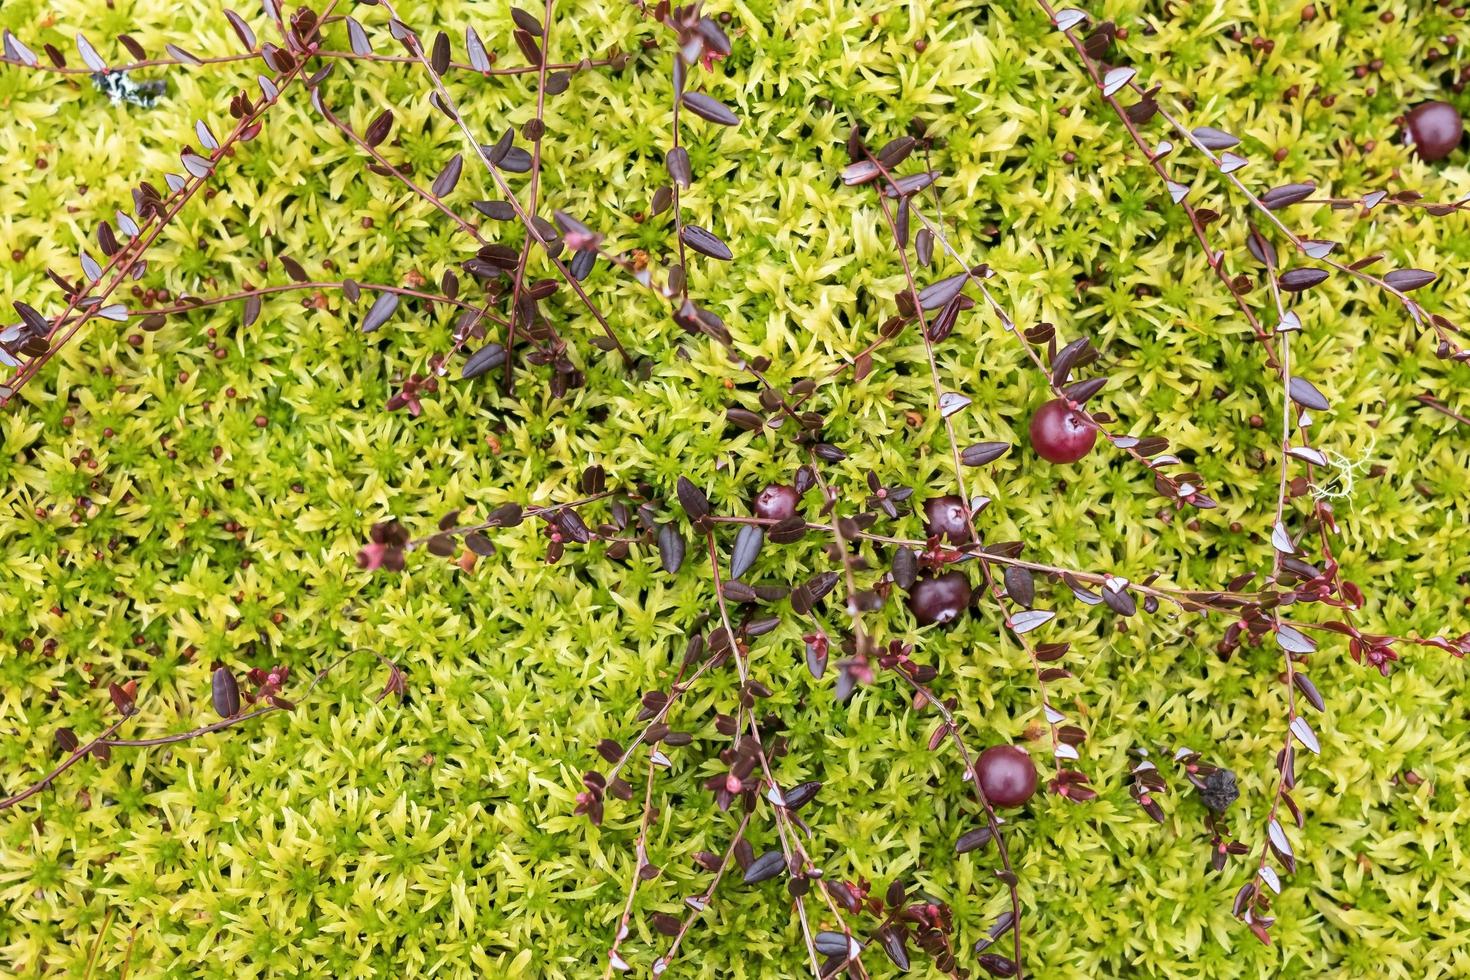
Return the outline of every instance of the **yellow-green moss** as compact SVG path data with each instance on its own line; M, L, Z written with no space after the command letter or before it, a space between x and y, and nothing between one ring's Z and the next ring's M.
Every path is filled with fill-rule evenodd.
M589 384L558 402L534 370L520 370L517 402L487 382L448 384L417 419L381 411L393 378L450 343L449 315L407 316L364 338L354 312L311 312L280 298L247 330L229 308L175 320L132 350L124 327L96 320L0 421L0 787L12 791L55 763L58 726L92 734L107 722L106 681L138 679L137 736L179 730L209 718L209 662L314 670L347 647L377 648L409 669L409 704L379 706L367 661L337 673L303 709L204 740L82 764L41 797L0 816L0 975L81 975L95 944L100 976L298 976L598 976L631 868L637 808L615 803L600 830L570 814L598 739L629 735L640 691L661 685L686 626L711 603L699 561L669 579L647 553L620 567L592 549L547 569L533 528L497 536L500 553L468 575L418 553L402 577L370 577L353 566L368 525L394 513L419 534L455 506L564 501L587 462L668 491L683 472L731 507L800 463L795 448L755 434L722 443L726 406L755 400L715 346L686 340L651 296L604 269L589 284L620 333L655 365L647 383L632 380L588 345L597 325L573 302L556 307ZM740 127L686 126L697 183L683 205L738 253L734 263L694 263L691 291L728 321L741 354L773 356L776 383L822 374L871 340L903 278L870 191L838 184L846 127L860 119L880 143L919 115L947 143L934 156L958 246L992 265L1015 316L1094 336L1115 378L1100 400L1133 431L1169 435L1222 501L1195 533L1168 519L1138 466L1100 450L1066 477L1015 452L978 477L988 531L1068 565L1209 588L1270 562L1277 396L1260 354L1177 212L1031 2L751 2L716 2L733 15L734 54L705 85L741 113ZM1140 617L1127 631L1062 595L1052 636L1074 640L1073 679L1055 694L1090 732L1081 763L1102 795L1086 807L1041 798L1012 823L1031 974L1040 977L1470 976L1465 666L1419 649L1386 681L1326 643L1309 668L1328 700L1321 759L1303 760L1299 797L1309 816L1268 949L1228 914L1246 867L1208 874L1197 800L1171 792L1161 828L1126 797L1127 749L1191 746L1241 773L1234 829L1256 845L1284 719L1272 651L1216 660L1220 622ZM1440 200L1470 192L1463 153L1431 169L1390 140L1391 118L1420 98L1446 96L1424 53L1460 25L1443 6L1350 0L1301 23L1298 3L1108 4L1097 10L1131 29L1125 50L1174 97L1193 97L1189 120L1242 134L1254 187L1311 178L1333 193L1408 186ZM1371 595L1366 624L1386 631L1465 632L1467 429L1411 400L1427 391L1465 411L1464 378L1383 298L1335 280L1303 299L1299 365L1334 401L1317 441L1358 466L1338 505L1345 572ZM267 278L256 264L282 254L365 281L435 280L465 254L442 217L378 175L294 92L156 247L147 283L201 294ZM952 759L923 750L931 724L885 684L840 707L800 669L800 636L790 623L758 643L754 665L793 731L783 779L824 779L812 848L833 875L913 878L954 907L965 949L1003 905L987 855L952 856L972 817ZM169 94L151 111L112 106L86 81L0 68L0 293L51 310L58 302L44 268L74 269L76 249L140 180L173 168L197 117L223 124L225 102L254 66L169 69ZM581 73L549 109L544 195L630 247L667 248L665 228L633 221L662 177L669 122L667 53L643 52L623 71ZM921 346L885 346L866 380L819 391L848 481L870 469L926 492L950 489L943 429L906 420L931 399ZM203 56L236 49L226 21L206 2L6 0L0 26L68 50L78 28L108 53L125 30L154 52L174 41ZM988 614L948 634L913 633L978 741L1017 738L1038 716L1030 669ZM771 891L728 886L692 934L672 976L782 977L804 970L794 917ZM1003 330L976 310L940 349L940 371L976 403L956 420L961 440L1016 439L1044 389ZM1468 222L1381 210L1368 221L1299 206L1289 216L1304 232L1445 274L1424 302L1465 321ZM725 847L734 820L710 816L700 752L687 750L659 783L651 855L667 872L640 892L640 909L672 911L703 882L689 855ZM413 66L342 65L323 94L359 130L391 102L401 158L430 175L460 146ZM655 34L628 3L559 3L552 48L569 61ZM507 64L519 64L504 3L401 4L422 33L474 24ZM455 96L486 138L530 117L529 82L455 78ZM1217 179L1179 158L1196 202L1227 212L1216 232L1242 269L1244 215ZM789 580L828 566L815 538L762 556L767 577ZM678 714L704 738L735 685L720 676ZM664 945L640 917L624 952L644 968ZM468 167L453 204L488 195L485 175ZM380 7L357 8L387 51ZM1224 35L1274 38L1269 57ZM910 621L895 609L881 628L902 636Z

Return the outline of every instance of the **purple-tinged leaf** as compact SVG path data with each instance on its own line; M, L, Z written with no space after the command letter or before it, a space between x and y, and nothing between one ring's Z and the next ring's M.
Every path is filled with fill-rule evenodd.
M55 737L58 744L64 752L69 754L76 752L80 744L78 739L74 732L70 728L64 727L57 730Z
M534 36L539 37L543 36L543 28L539 19L527 11L513 6L510 11L511 17L516 26Z
M915 252L918 263L926 267L932 265L933 258L934 238L933 232L928 228L922 228L915 237Z
M809 781L797 785L784 794L784 806L787 810L794 811L799 810L814 799L821 790L823 783L819 781Z
M845 167L841 173L841 179L846 186L858 186L872 181L880 176L881 172L875 161L864 159L852 163Z
M221 666L214 671L212 677L212 702L217 713L223 718L231 718L240 711L240 696L236 679L233 674L227 667Z
M432 193L437 197L442 198L451 193L459 181L462 170L462 158L460 154L456 153L437 177L431 187Z
M51 326L45 317L28 304L22 301L17 300L12 302L26 327L33 335L44 336L49 333Z
M1292 401L1310 410L1322 412L1329 410L1330 404L1324 395L1310 382L1298 376L1292 376L1289 381L1288 392Z
M680 101L688 109L696 115L708 121L727 126L738 126L738 118L725 104L710 96L699 92L687 91L681 95Z
M463 367L461 377L467 380L482 375L504 363L506 356L503 346L496 343L491 343L477 351L468 358Z
M1268 825L1268 835L1272 844L1279 853L1289 858L1293 856L1292 848L1279 821L1272 819Z
M977 958L977 962L986 972L992 976L1005 978L1014 977L1018 971L1015 962L1004 956L992 953L984 953Z
M941 414L944 418L948 418L962 411L973 402L970 398L962 394L954 392L945 392L939 396L938 407Z
M367 56L373 53L372 45L362 25L355 18L347 17L348 34L352 51L359 56Z
M212 171L214 164L209 160L191 152L181 153L181 161L186 171L192 176L199 179L206 178Z
M672 521L660 525L657 537L657 543L663 569L670 574L676 574L684 561L686 545L676 526Z
M530 65L540 66L542 59L542 52L532 33L521 29L515 29L513 33L513 39Z
M363 140L368 146L375 147L386 139L393 125L394 117L392 109L384 109L364 131Z
M203 63L196 56L184 49L173 44L165 44L165 52L182 64L199 65Z
M1246 158L1232 152L1227 151L1221 154L1218 165L1222 174L1231 174L1247 166L1249 162Z
M1298 267L1282 272L1278 278L1278 283L1281 289L1288 292L1302 292L1319 284L1329 278L1329 273L1325 270L1313 268Z
M1279 186L1271 189L1260 196L1260 203L1270 210L1277 210L1307 199L1317 190L1315 184L1309 183L1293 183Z
M698 526L706 523L710 512L709 500L702 490L681 474L676 483L676 495L682 507L692 523Z
M936 282L925 288L918 293L919 308L926 310L938 309L949 302L962 291L968 279L968 273L961 273Z
M227 9L222 11L242 43L247 49L254 50L257 45L257 38L253 31L241 17L233 11Z
M309 281L309 277L302 266L295 260L287 255L280 255L279 260L283 268L294 282L304 283Z
M765 536L763 528L756 525L743 525L738 533L730 561L730 578L739 579L754 565L763 545Z
M1263 865L1259 871L1259 876L1273 892L1279 895L1281 890L1281 885L1279 877L1274 869L1267 865Z
M1294 736L1310 751L1314 754L1320 754L1320 745L1316 735L1303 717L1297 716L1291 723L1290 728Z
M378 294L364 319L361 330L364 334L374 332L390 319L396 310L399 302L399 297L397 293L384 291Z
M1070 8L1056 12L1054 23L1058 31L1065 33L1082 23L1088 17L1083 11Z
M890 182L886 182L882 188L884 196L894 199L910 196L924 190L937 180L939 172L935 170L929 170L897 178Z
M1239 917L1245 909L1249 901L1255 894L1256 890L1256 886L1254 882L1246 882L1239 890L1236 895L1232 905L1232 914Z
M692 185L692 172L689 155L684 147L680 146L670 149L666 156L666 167L671 179L680 187L687 189Z
M993 836L992 827L985 825L962 834L956 843L956 853L966 853L983 848L989 843Z
M1285 623L1281 623L1275 627L1275 634L1278 645L1289 653L1306 654L1314 652L1317 648L1316 643L1300 631Z
M1207 148L1213 150L1219 150L1228 149L1239 144L1241 140L1230 133L1208 126L1201 126L1193 130L1193 135L1196 141Z
M508 221L513 220L517 217L514 207L507 202L495 200L471 201L472 207L487 217L499 221Z
M1034 576L1030 570L1019 566L1006 566L1003 573L1003 578L1007 594L1013 601L1022 606L1028 608L1032 606L1035 599Z
M29 48L7 29L3 33L5 52L7 56L29 67L36 67L38 59L34 52Z
M1410 268L1392 271L1383 276L1383 281L1389 286L1400 291L1408 291L1420 288L1433 282L1437 279L1437 274L1424 270Z
M962 464L969 466L977 466L984 465L997 459L1006 454L1010 448L1010 444L1003 442L990 441L974 444L965 448L960 454Z
M1317 711L1325 711L1325 701L1311 680L1303 673L1296 671L1293 675L1293 683L1306 699Z
M890 923L877 930L875 937L879 942L888 957L900 971L907 971L911 965L906 946L907 931L900 923Z
M682 241L690 248L714 259L726 261L733 259L733 254L726 244L711 233L697 226L687 224L682 227L680 235Z
M76 47L83 60L93 72L104 72L107 67L105 62L87 38L81 33L76 33L75 38Z
M1108 71L1101 81L1100 86L1102 93L1105 97L1111 97L1128 85L1137 76L1137 69L1130 67L1115 67Z
M195 130L197 136L204 147L212 151L218 149L219 145L218 141L207 125L202 120L196 121Z
M109 694L118 712L125 717L131 716L136 710L135 700L132 691L133 681L126 687L115 682L110 682L108 688Z
M767 852L756 858L744 872L743 879L746 884L754 884L766 881L783 873L786 868L786 861L779 849Z
M1031 631L1051 620L1055 615L1052 611L1040 610L1027 610L1018 613L1008 619L1007 624L1016 634L1023 634Z
M442 76L448 69L452 54L450 41L448 35L440 30L431 46L430 65L434 74Z
M483 72L490 72L493 63L480 37L472 25L467 25L465 31L465 39L467 52L470 65L476 70Z

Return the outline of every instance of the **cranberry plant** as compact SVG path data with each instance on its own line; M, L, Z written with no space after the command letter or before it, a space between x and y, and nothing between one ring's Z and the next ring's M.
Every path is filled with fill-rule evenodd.
M1461 888L1465 870L1401 839L1462 819L1466 618L1464 320L1466 173L1455 9L1078 9L1032 0L997 6L561 5L494 8L375 2L259 9L5 10L0 95L11 116L7 287L16 317L0 331L9 530L4 786L9 957L24 970L194 972L202 949L217 970L717 975L728 960L764 974L997 976L1358 969L1411 919L1413 976L1457 969L1453 915L1416 882Z

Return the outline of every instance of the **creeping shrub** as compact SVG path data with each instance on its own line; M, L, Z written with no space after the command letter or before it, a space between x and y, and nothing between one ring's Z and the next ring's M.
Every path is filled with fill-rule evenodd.
M15 316L0 326L1 535L0 962L14 976L951 976L1461 976L1470 972L1463 925L1467 614L1466 202L1461 8L1426 4L1112 4L1089 10L1016 2L428 4L386 0L226 11L215 4L9 2L0 13L5 292Z

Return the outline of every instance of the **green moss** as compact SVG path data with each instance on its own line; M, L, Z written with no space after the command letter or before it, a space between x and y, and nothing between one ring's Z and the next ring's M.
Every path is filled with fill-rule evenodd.
M143 710L128 733L154 736L208 722L211 668L290 665L293 691L346 649L379 650L409 671L407 704L374 703L383 679L366 660L349 662L296 710L196 741L80 763L44 795L0 816L0 973L83 976L94 944L103 976L355 976L598 977L633 866L637 805L614 803L600 829L570 813L598 739L630 737L641 692L666 685L686 632L714 612L701 549L671 578L644 549L617 564L596 544L549 568L535 527L495 535L498 554L467 573L417 552L400 578L366 575L352 560L369 524L393 513L420 535L449 509L568 500L586 463L666 493L686 474L730 511L804 460L784 438L725 431L724 410L757 398L721 351L685 336L648 294L600 267L587 286L651 372L640 382L589 345L598 327L571 298L549 304L588 385L556 402L540 369L520 368L514 394L449 378L418 419L381 410L400 379L450 344L453 316L409 303L376 335L334 294L320 311L277 296L249 328L227 307L174 318L135 350L122 326L94 322L0 419L0 788L11 792L55 764L58 727L93 734L110 722L106 683L136 678ZM1145 470L1102 450L1064 474L1018 450L975 476L992 536L1065 564L1208 589L1270 564L1280 393L1184 221L1034 4L729 2L736 52L698 83L739 109L740 127L683 126L698 184L683 198L689 219L730 242L733 263L691 262L692 291L728 319L740 356L769 356L777 383L823 376L873 339L904 280L871 190L841 186L846 128L859 120L879 144L921 119L935 135L943 212L958 249L998 270L993 288L1020 320L1096 337L1113 381L1097 401L1129 431L1166 434L1222 502L1221 510L1168 518ZM1328 699L1320 757L1301 760L1299 874L1285 878L1272 948L1261 947L1228 913L1246 863L1209 874L1200 805L1173 772L1160 827L1127 798L1128 749L1191 746L1241 775L1232 827L1258 845L1284 718L1273 650L1215 656L1224 621L1141 616L1124 631L1059 588L1045 598L1075 649L1051 696L1088 730L1080 764L1102 796L1086 807L1040 797L1009 824L1024 906L1028 973L1046 977L1463 976L1470 972L1464 923L1467 719L1463 664L1418 649L1385 681L1325 642L1309 669ZM1402 107L1445 92L1424 53L1457 24L1440 11L1351 0L1305 24L1294 6L1108 4L1131 56L1191 120L1244 136L1251 187L1312 178L1334 195L1405 186L1446 201L1470 192L1463 158L1430 169L1388 137ZM1334 396L1316 440L1341 457L1339 559L1368 595L1367 629L1452 635L1466 631L1468 430L1413 400L1427 392L1467 413L1462 377L1383 299L1336 280L1302 298L1302 369ZM290 254L317 277L434 284L465 252L440 215L377 174L295 92L154 248L144 285L200 296L284 278L275 257ZM953 906L965 951L1005 905L986 854L953 855L955 839L976 821L949 750L926 750L933 723L884 682L840 706L802 668L800 630L790 622L756 643L753 663L791 740L781 779L823 779L811 848L831 876L908 877ZM52 310L58 299L44 269L73 270L75 251L143 178L157 181L201 117L221 133L228 99L259 67L237 64L165 71L170 94L152 111L110 105L90 84L0 67L7 123L0 214L2 292ZM665 217L644 220L670 138L668 60L634 6L577 0L557 9L552 45L558 59L637 51L626 70L580 73L547 110L545 197L663 264L673 254ZM926 412L932 396L922 344L884 345L864 382L824 382L814 400L849 457L828 475L855 488L869 469L920 494L950 489L945 432ZM736 824L700 788L738 684L712 676L678 713L696 741L657 782L650 850L664 874L643 886L626 952L642 969L668 944L646 921L704 886L691 855L725 847ZM898 603L871 617L878 634L916 640L977 744L1019 739L1040 718L1033 671L988 611L948 633L916 632ZM670 975L784 978L805 969L798 926L776 889L724 885ZM13 0L0 21L38 50L84 29L110 55L115 32L219 56L236 43L212 5ZM955 421L961 442L1019 438L1044 389L1009 336L978 308L937 351L946 382L976 399ZM1447 275L1420 295L1427 308L1466 322L1467 219L1379 209L1370 221L1301 205L1286 214L1309 233ZM339 65L322 94L359 131L389 103L398 120L384 152L428 183L460 145L411 65ZM1177 149L1169 162L1220 220L1210 228L1233 274L1245 271L1246 214L1225 184ZM506 64L519 64L504 4L398 5L426 35L473 22ZM486 138L530 118L527 81L470 78L453 89ZM831 566L819 536L763 553L753 578L793 583ZM450 204L497 196L469 164ZM380 8L356 8L386 52ZM514 224L484 223L491 236L519 245Z

